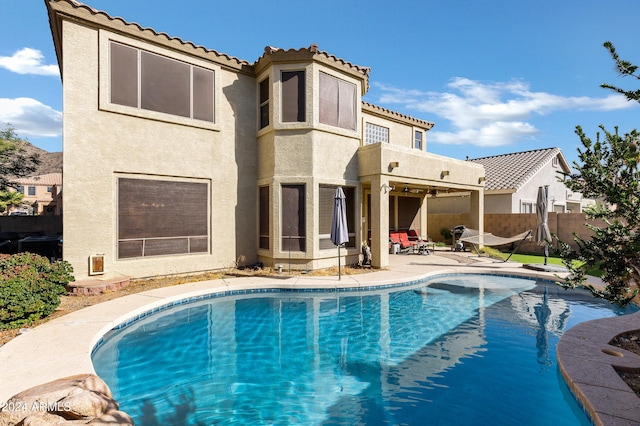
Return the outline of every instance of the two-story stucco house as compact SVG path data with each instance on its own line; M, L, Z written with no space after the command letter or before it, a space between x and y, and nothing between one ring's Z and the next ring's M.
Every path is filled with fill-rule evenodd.
M22 202L24 206L30 206L28 214L39 215L60 215L62 210L62 201L61 197L62 185L62 173L50 173L41 175L16 179L16 183L18 184L17 191L23 194ZM16 212L25 212L25 208L12 208L6 213L10 214Z
M411 227L426 236L427 198L436 189L471 193L472 227L482 230L484 173L482 165L427 153L427 133L434 124L361 101L369 87L369 70L322 51L315 45L299 49L265 48L263 55L252 63L111 16L73 0L46 0L52 33L62 77L64 110L63 139L65 201L64 226L64 259L72 263L77 280L88 276L90 256L104 256L104 271L138 277L188 273L228 267L239 258L248 265L259 261L268 266L290 263L294 269L318 269L337 265L337 250L330 241L331 214L336 186L342 187L346 195L350 240L343 253L343 263L358 263L362 243L370 240L373 267L387 267L389 259L389 230Z

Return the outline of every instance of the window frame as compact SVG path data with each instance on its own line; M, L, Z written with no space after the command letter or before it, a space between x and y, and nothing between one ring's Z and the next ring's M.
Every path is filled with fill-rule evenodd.
M414 128L414 137L413 148L415 149L422 150L424 149L425 133L424 131L417 129Z
M280 188L280 251L285 252L289 251L296 252L307 252L306 223L307 201L306 202L307 185L303 183L281 183ZM292 189L297 187L298 207L297 214L292 214L290 218L286 206L290 206L294 203L286 202L286 196L287 188ZM294 223L294 216L297 216L298 221L295 227L297 231L297 235L286 232L287 227ZM297 242L293 245L298 245L299 249L291 249L291 240L296 238Z
M116 224L115 259L119 261L139 260L148 258L202 255L207 255L211 253L212 236L211 223L211 181L207 179L183 178L176 178L167 176L115 174L116 206ZM151 185L165 183L176 185L185 184L195 188L199 191L205 193L207 198L201 204L206 206L206 210L198 220L202 222L195 227L206 227L206 234L180 235L157 235L153 236L131 235L122 235L131 232L132 224L123 225L124 218L121 214L123 208L128 205L123 203L120 183L124 180L137 181L142 185ZM145 246L147 242L162 244L172 240L176 242L186 240L187 251L182 251L169 253L145 254ZM171 192L163 190L155 190L146 192L151 197L166 197L177 208L183 209L184 203L176 202L175 195L190 195L183 191L175 191ZM148 233L153 226L160 228L165 224L165 234L169 228L171 234L176 230L175 226L168 227L165 222L161 222L156 225L152 220L154 215L147 217L139 210L135 210L137 215L143 219L145 224L143 233ZM127 249L126 245L138 242L140 245L141 256L130 256L122 255L121 252ZM184 209L184 214L192 215L196 209ZM176 220L174 215L167 215L167 220L172 222ZM201 248L192 250L192 243ZM162 214L155 213L155 218L161 217ZM202 240L206 238L204 251ZM155 206L151 202L146 205ZM136 201L141 199L135 197Z
M344 192L345 191L349 242L345 243L346 248L356 248L356 187L347 185L319 184L318 189L318 200L319 208L316 209L318 220L318 241L320 250L336 249L332 242L330 233L333 217L333 202L328 202L329 200L333 201L335 195L335 191L338 187L342 187ZM321 194L325 191L329 191L331 195L327 194ZM329 232L322 232L328 230Z
M220 91L221 85L220 78L221 70L220 66L201 59L172 51L150 44L136 40L105 30L99 30L99 81L98 110L113 112L151 120L160 121L217 131L222 130L219 122L220 100ZM213 102L213 121L211 122L195 118L187 117L124 105L117 104L111 102L111 68L110 45L111 41L138 50L157 55L189 65L192 70L196 67L213 72L212 90ZM190 102L193 103L193 88L190 97Z
M263 185L258 187L258 249L263 250L269 250L271 247L271 204L270 200L271 196L271 189L269 185Z
M307 113L306 109L307 96L306 69L282 69L279 74L280 82L280 123L286 124L307 123ZM292 114L292 112L287 113L287 111L292 110L286 100L293 98L294 92L289 93L288 91L295 86L294 85L285 83L284 74L298 75L297 83L298 82L295 92L297 103L296 119L285 119L285 115ZM286 80L288 83L289 79Z
M318 73L318 123L347 131L358 131L358 86L352 82L320 70ZM330 79L335 80L337 87L336 95L337 99L329 98L324 95L330 92L323 89L323 79ZM346 103L349 93L342 93L345 87L352 89L351 104L350 108L346 108ZM343 114L351 112L351 116L347 121ZM340 125L346 122L351 123L352 126ZM331 112L331 107L335 107L335 111ZM323 102L331 102L326 105ZM333 120L334 114L335 112L335 120Z
M521 200L520 203L520 213L527 214L536 213L536 203L535 201L531 201ZM527 211L527 210L531 210L532 211Z
M271 103L271 90L270 77L268 76L258 83L258 129L261 130L269 126L271 123L270 105ZM264 90L266 87L266 96L263 100Z

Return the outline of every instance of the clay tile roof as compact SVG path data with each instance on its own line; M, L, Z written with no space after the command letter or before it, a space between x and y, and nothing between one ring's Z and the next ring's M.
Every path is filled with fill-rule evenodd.
M120 17L111 17L108 13L93 8L77 0L47 0L51 3L66 3L70 5L74 8L83 10L94 16L104 18L111 22L118 22L127 27L134 27L143 32L148 32L155 36L162 36L168 41L173 42L177 42L184 46L189 46L195 49L202 49L205 53L212 54L219 58L221 58L238 65L245 65L250 66L251 64L247 61L207 48L201 45L197 45L190 41L185 41L178 37L173 37L163 32L158 32L151 28L142 26L134 22L129 22Z
M62 184L62 173L50 173L37 176L28 177L17 179L16 178L16 182L23 186L30 185L34 185L49 186L58 185L58 186Z
M434 123L407 115L396 112L398 111L394 111L363 101L362 100L363 110L368 112L385 116L389 118L394 118L401 121L406 122L411 122L416 124L422 126L427 129L431 129L434 125Z
M370 71L370 67L365 67L359 66L343 59L339 58L324 51L319 50L317 44L311 44L310 46L298 49L290 49L286 50L281 48L270 46L265 46L264 53L261 58L278 52L287 53L310 53L320 55L330 60L341 64L368 77ZM259 62L260 58L255 62Z
M485 190L518 190L536 174L540 169L554 158L559 155L562 169L567 173L571 170L560 149L556 147L499 155L468 160L484 166L486 175Z

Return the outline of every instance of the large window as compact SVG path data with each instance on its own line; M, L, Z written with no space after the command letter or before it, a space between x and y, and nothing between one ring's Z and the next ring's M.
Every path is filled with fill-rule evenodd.
M214 75L213 71L153 53L114 42L110 42L110 103L146 110L153 111L210 122L214 122Z
M259 249L270 249L270 211L269 188L268 186L259 187Z
M366 122L365 126L365 145L373 144L378 142L389 143L389 128L381 126Z
M319 80L320 100L319 98L320 115L319 119L321 123L350 130L356 130L356 85L324 73L320 73Z
M152 179L123 178L118 179L118 259L194 253L205 253L209 251L209 209L209 187L207 183L191 181L172 181Z
M331 185L321 185L319 188L319 206L318 210L319 220L319 249L325 249L336 248L332 242L330 237L333 218L333 210L335 194L337 186ZM355 204L355 188L351 187L342 187L345 195L345 199L347 214L347 225L349 232L349 240L345 245L348 247L355 247Z
M305 185L282 185L282 203L281 207L282 215L282 251L306 251L306 218Z
M261 129L269 125L270 120L269 107L269 95L270 89L269 78L267 78L261 82L259 86L259 104L260 112L259 110L260 125L259 129Z
M282 92L282 122L306 122L306 117L305 76L305 71L283 71L281 75Z

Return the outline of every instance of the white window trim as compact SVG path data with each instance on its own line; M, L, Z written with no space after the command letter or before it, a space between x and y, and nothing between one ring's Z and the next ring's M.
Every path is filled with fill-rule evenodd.
M524 200L520 200L520 213L536 213L535 208L536 210L536 201ZM531 212L525 212L523 208L526 205L531 205Z
M220 125L219 108L221 92L220 78L221 68L211 63L196 58L181 54L130 38L126 37L104 30L100 30L99 35L99 109L106 111L143 118L206 129L220 131ZM112 41L166 57L191 65L214 71L214 123L160 112L141 109L110 103L110 45Z

